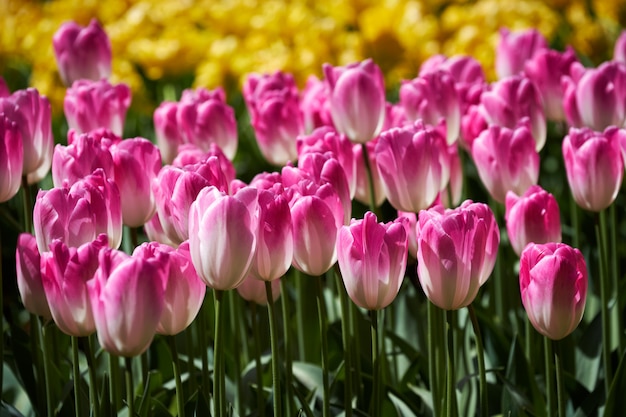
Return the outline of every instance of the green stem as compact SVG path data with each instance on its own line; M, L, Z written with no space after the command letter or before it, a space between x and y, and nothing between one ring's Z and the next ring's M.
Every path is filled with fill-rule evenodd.
M344 408L346 417L352 417L352 368L351 353L349 348L350 342L350 330L348 316L349 318L349 310L350 306L345 288L341 277L336 267L335 269L336 273L335 274L337 290L340 302L341 314L344 320L342 322L342 341L344 348L344 371L345 375L344 398Z
M174 375L176 386L176 394L177 412L179 417L184 417L184 394L182 384L181 375L181 371L180 362L177 350L175 336L166 336L169 346L172 358L172 362Z
M305 336L306 325L304 308L305 306L303 302L298 302L296 305L296 316L297 324L296 328L297 330L298 348L299 360L306 361L307 355ZM297 299L301 301L305 299L308 295L305 290L304 286L302 273L298 270L294 268L295 275L294 279L296 285Z
M126 396L127 404L129 412L128 415L133 416L135 415L134 402L134 386L132 368L132 358L128 357L125 357L125 378L127 394Z
M289 309L289 293L287 285L287 280L283 277L280 282L281 292L281 301L283 321L284 337L284 358L285 370L286 406L286 417L291 417L292 408L295 408L292 381L292 371L291 332L290 319L291 315Z
M357 391L357 398L363 402L363 384L361 378L361 361L360 338L360 333L358 321L360 316L360 312L357 306L353 303L349 303L349 324L351 333L350 350L352 353L354 360L354 381Z
M37 316L31 313L29 316L30 318L30 345L36 374L37 404L39 409L43 409L46 401L45 379L45 375L43 361L43 352L41 346L43 342L40 328L39 319Z
M275 314L275 308L272 293L271 282L265 280L265 286L268 310L268 315L270 330L271 355L273 390L273 394L274 416L278 417L282 416L282 405L280 381L279 360L278 336L276 319Z
M558 417L565 417L566 412L565 395L565 391L563 378L562 363L561 353L560 349L560 345L558 341L552 341L553 348L554 352L554 356L556 372L557 402L558 400Z
M260 320L256 303L250 302L252 313L252 326L255 350L256 385L257 384L256 394L257 398L257 411L259 417L265 417L265 401L263 393L263 372L261 358L261 340L259 332Z
M469 316L471 320L475 336L476 344L476 350L479 375L479 386L480 408L480 413L482 417L488 417L488 395L486 377L486 373L484 355L484 351L481 333L479 325L473 305L471 303L468 307Z
M364 160L364 164L367 175L369 195L369 208L372 213L376 214L379 219L380 215L377 210L375 190L373 175L372 169L369 157L366 143L362 143L362 153Z
M81 376L79 359L78 336L71 336L72 356L73 380L74 389L75 411L76 415L82 415L82 409L80 395L80 382Z
M207 352L208 354L208 345L207 336L208 332L206 318L208 307L207 297L205 295L205 299L201 307L196 323L197 336L201 358L202 388L205 392L206 398L210 397L209 385L210 378L209 374L208 359ZM191 362L193 362L192 358Z
M455 417L457 408L455 391L456 377L454 355L454 340L453 336L455 324L454 325L455 315L455 311L451 310L446 311L447 327L447 373L446 396L446 415L449 417Z
M197 388L197 384L196 369L194 361L196 356L194 347L198 345L194 341L193 334L194 336L194 331L198 328L197 324L190 326L184 331L185 337L187 360L186 366L189 376L188 380L189 388L189 392L194 393ZM198 317L201 313L201 310L198 315Z
M223 356L223 342L222 338L223 334L222 324L223 306L223 297L224 291L220 290L214 290L215 302L215 327L214 362L213 366L214 372L213 393L215 405L215 416L222 417L226 416L226 409L224 387L225 389L225 380Z
M442 374L438 373L437 365L439 361L438 354L439 346L438 342L440 339L435 335L439 327L437 317L438 313L438 309L432 302L428 302L427 305L428 335L429 377L430 389L432 398L433 412L434 416L440 416L440 405L441 393L439 389L438 377Z
M149 349L140 355L140 361L141 377L143 384L144 388L147 385L148 381L148 376L150 368L149 365Z
M372 416L380 416L381 409L380 384L380 347L378 341L378 335L379 327L377 310L370 310L369 314L371 322L371 334L372 356L372 388L371 413Z
M110 386L111 403L113 406L116 412L120 410L122 402L122 396L121 387L122 387L120 375L119 362L118 356L113 354L109 353L109 364L110 378L109 382Z
M545 371L546 386L547 404L548 417L554 417L555 403L554 371L554 358L552 346L552 341L548 337L544 336L544 349Z
M572 246L576 248L580 247L579 244L580 240L579 236L580 234L579 211L578 206L573 197L570 192L570 209L573 232Z
M598 240L600 272L600 284L602 331L602 341L605 393L606 399L609 393L612 380L612 372L610 356L611 356L611 341L610 332L611 326L608 306L609 300L609 291L608 284L609 279L607 273L606 226L605 211L599 212L599 225L596 223L596 236Z
M233 345L237 347L242 346L239 328L244 324L239 315L239 309L236 303L239 298L234 290L228 293L228 302L230 323L230 327L232 330L232 340ZM243 406L242 395L241 364L244 353L243 350L240 354L234 355L234 370L233 375L236 388L235 395L235 403L240 414L242 414Z
M24 229L26 233L32 233L32 219L33 207L32 198L29 185L27 181L27 177L23 175L22 180L22 189L24 217Z
M52 391L51 370L49 360L48 347L49 332L45 330L45 326L38 319L38 325L41 336L42 341L41 346L43 354L43 360L44 376L46 391L46 397L48 417L55 414L54 409L54 403Z
M317 293L318 313L321 341L321 357L322 367L323 389L323 417L330 417L330 392L329 369L328 346L327 336L328 328L328 320L325 301L324 297L323 286L321 277L317 277Z
M100 417L100 402L98 396L97 378L96 369L96 364L94 355L93 350L93 336L89 336L85 338L83 346L87 358L89 378L90 380L89 389L91 410L93 417Z
M615 298L614 313L614 324L617 331L618 357L621 357L624 347L624 342L623 333L624 328L622 318L622 308L623 306L619 292L619 277L620 277L617 259L617 239L616 234L617 227L615 219L615 204L611 204L609 213L610 219L610 259L613 294Z

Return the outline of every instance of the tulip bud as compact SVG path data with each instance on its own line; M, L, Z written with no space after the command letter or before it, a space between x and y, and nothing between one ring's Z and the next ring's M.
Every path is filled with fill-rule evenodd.
M539 333L553 340L559 340L565 337L575 330L582 318L586 301L588 278L585 259L579 250L562 243L554 243L538 244L530 243L521 254L519 278L522 303L532 325Z
M16 123L8 119L0 113L0 203L7 201L16 195L21 185L23 166L24 160L22 139L20 131Z
M72 21L64 23L53 36L53 47L58 69L64 84L69 86L79 79L86 79L96 81L110 76L112 55L110 41L106 33L96 19L92 19L88 26L83 27Z
M620 34L615 43L614 47L613 60L621 63L626 64L626 31L623 30Z
M16 248L16 264L17 286L24 306L28 311L45 319L49 319L52 317L44 289L41 275L40 254L35 237L27 233L23 233L19 235Z
M548 48L547 41L540 32L534 29L513 33L503 27L500 31L500 40L496 49L496 72L499 79L501 79L521 73L524 69L525 62L529 60L539 51Z
M328 85L323 81L319 80L316 76L312 75L307 80L305 87L301 95L300 105L301 113L303 114L304 130L306 134L310 134L316 129L325 126L334 127L330 109Z

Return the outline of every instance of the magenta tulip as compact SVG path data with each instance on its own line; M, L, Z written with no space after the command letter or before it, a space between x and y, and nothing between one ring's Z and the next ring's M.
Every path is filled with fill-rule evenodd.
M347 136L352 141L358 143L365 143L375 138L381 131L385 116L385 89L383 76L381 70L370 58L366 60L341 67L334 67L328 64L323 64L323 69L330 94L329 98L332 118L336 129Z
M417 231L418 250L417 255L418 262L417 271L422 288L431 302L445 310L455 310L469 305L475 298L481 285L485 283L492 270L491 258L495 261L495 254L488 254L488 248L496 248L499 243L499 233L492 227L496 220L488 206L478 203L465 202L460 208L444 210L442 206L419 212Z
M624 162L619 145L626 137L626 130L610 127L603 132L595 132L587 128L570 128L569 133L563 140L562 148L568 182L574 199L578 205L587 210L598 212L610 206L614 201L621 186L624 172Z
M227 290L235 288L245 279L249 272L256 250L257 243L254 217L257 201L257 190L246 186L231 197L212 186L203 189L189 209L189 248L194 266L200 278L204 281L206 285L216 290Z
M150 220L144 224L144 231L149 241L155 241L167 245L175 247L180 243L172 241L164 231L158 213L156 211Z
M153 119L156 141L161 153L164 164L171 164L178 154L178 148L183 142L182 133L179 129L177 120L178 106L178 102L163 101L155 110L153 114Z
M192 144L184 144L178 147L178 154L171 164L176 167L183 168L188 165L202 164L212 157L216 157L217 161L223 175L224 173L225 183L231 183L236 177L236 171L232 162L225 156L220 147L214 144L210 144L207 150L203 150ZM220 187L222 186L220 181Z
M400 102L408 119L414 121L421 119L425 124L436 126L443 120L446 128L446 140L449 146L455 142L459 136L461 111L460 101L453 76L448 71L438 70L432 72L428 72L412 80L403 82L400 88Z
M352 220L349 226L344 226L340 229L337 239L338 262L347 293L355 304L368 310L378 310L386 307L394 300L402 284L407 262L408 250L408 238L407 234L408 220L403 217L388 223L378 223L375 213L367 212L362 220Z
M585 307L588 283L587 269L584 257L579 250L562 243L554 243L538 244L530 243L521 254L519 278L522 303L530 321L537 331L550 339L559 340L572 333L581 321Z
M554 196L535 184L529 188L521 197L512 192L507 193L505 202L506 210L505 219L509 240L515 252L519 256L528 243L538 243L561 242L561 224L558 204Z
M103 79L98 81L80 80L73 83L71 88L67 90L64 101L64 111L69 127L80 133L85 133L100 128L105 128L110 130L118 136L122 136L126 114L131 102L131 89L125 84L112 85L107 80Z
M130 227L138 227L143 225L152 217L156 210L156 203L152 185L158 175L161 168L161 156L157 147L147 139L139 138L122 140L110 148L113 161L114 179L120 191L123 223Z
M265 282L255 277L250 275L236 288L239 295L245 300L263 306L267 304L267 295ZM274 302L280 297L280 279L271 280L271 286L272 298Z
M307 80L305 87L301 94L300 107L303 116L304 130L306 134L310 134L316 129L325 126L334 127L334 125L331 114L329 99L329 89L327 84L312 74Z
M514 130L492 125L488 130L483 131L473 143L472 148L472 155L481 180L492 197L500 203L504 203L507 191L512 191L519 195L523 194L529 187L537 183L539 172L539 156L535 147L535 142L529 130L524 125Z
M41 259L36 239L33 235L27 233L23 233L18 236L16 251L16 268L17 284L21 299L24 306L30 313L40 316L47 320L52 317L44 289L41 274Z
M168 255L161 252L145 257L139 255L131 256L113 249L103 249L99 255L99 266L93 279L87 283L99 343L106 351L119 356L131 357L143 353L149 346L152 341L164 307L164 278L168 273Z
M55 33L53 37L53 44L55 56L61 78L66 86L70 86L75 81L82 79L97 81L110 76L112 55L110 41L105 31L96 19L92 19L88 26L83 27L72 21L64 23Z
M626 30L622 30L622 31L616 41L614 47L613 60L621 63L626 64Z
M122 220L121 203L119 191L113 180L106 178L102 170L98 169L92 174L75 183L70 187L67 183L64 187L39 191L34 205L33 220L35 234L39 251L43 253L50 250L50 245L55 239L59 239L70 247L77 247L94 240L102 233L107 235L109 244L113 249L120 246L122 234Z
M24 154L21 133L17 124L0 114L0 203L7 201L17 194L21 184L24 159Z
M296 138L304 132L304 125L299 106L299 94L293 76L279 71L271 75L267 74L263 75L253 74L249 75L243 87L243 93L250 116L250 121L254 129L259 148L265 159L273 165L281 166L289 161L293 161L297 158L296 143Z
M60 240L54 240L50 245L50 252L44 252L41 256L41 272L43 285L53 319L59 329L70 336L83 337L94 333L96 329L87 284L92 279L99 266L99 251L108 245L106 235L102 234L92 242L86 243L77 248L70 248Z
M445 176L449 171L449 163L441 163L448 160L445 140L436 130L426 127L419 121L402 128L396 128L383 132L380 137L375 151L377 168L380 175L387 198L393 207L400 211L417 212L427 208L432 204L439 193L447 184Z
M498 78L501 79L521 73L524 69L525 63L541 50L548 48L548 43L544 36L535 29L531 29L519 32L511 32L505 28L500 29L500 39L496 49L496 60L495 65Z

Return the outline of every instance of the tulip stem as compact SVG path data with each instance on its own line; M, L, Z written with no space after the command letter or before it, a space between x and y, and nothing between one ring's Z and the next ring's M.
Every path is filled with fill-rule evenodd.
M26 176L22 176L22 193L23 199L24 221L24 229L26 233L32 233L32 215L33 213L32 198L29 185Z
M208 299L205 295L205 299L201 307L196 324L196 334L200 350L201 358L202 389L205 390L206 398L209 398L209 380L210 382L207 352L208 350L206 313L208 309Z
M372 355L372 392L371 409L370 414L373 416L380 416L381 414L380 379L380 346L378 342L378 336L379 328L378 315L376 310L370 310L369 314L371 322L371 333Z
M74 389L75 411L76 415L82 415L82 409L80 395L80 380L81 376L80 369L79 357L78 340L78 336L71 336L72 356L73 382Z
M611 204L609 213L611 226L610 229L610 256L611 272L613 292L615 299L614 309L615 315L615 327L618 331L617 344L618 342L618 356L621 357L624 347L623 329L624 329L622 318L622 304L619 289L619 269L617 261L616 223L615 220L615 204Z
M52 377L51 372L49 361L48 342L49 335L45 328L45 324L42 324L40 320L37 320L38 326L38 330L41 335L41 345L43 356L43 361L44 375L46 396L48 416L52 416L55 414L53 405L54 403L53 399L51 377Z
M296 328L297 330L298 348L299 360L306 361L307 357L307 353L304 333L307 327L305 323L304 302L302 302L307 296L304 286L302 273L298 270L294 268L295 276L294 278L296 286L297 298L299 301L296 305L296 316L297 324Z
M362 153L364 160L364 164L367 175L368 186L369 194L369 207L371 212L376 214L377 218L380 218L380 213L377 212L376 201L375 189L372 169L366 143L361 144L362 149Z
M235 291L230 291L228 294L228 301L230 324L232 331L232 342L234 346L242 346L239 328L243 323L239 315L239 309L236 303L239 299ZM243 409L242 392L241 369L242 356L243 357L245 351L242 352L234 357L234 368L233 373L236 387L234 404L237 404L237 409L241 415Z
M126 399L129 412L128 415L131 416L135 416L134 403L134 388L132 366L132 358L128 357L125 357L125 378L127 394Z
M609 393L612 380L612 371L610 358L611 354L610 319L608 305L609 300L608 295L607 258L606 233L606 224L605 213L604 210L599 213L599 223L596 224L596 235L598 243L599 253L601 311L602 329L602 338L603 362L604 374L605 398L608 398Z
M293 401L292 371L291 334L291 327L289 321L291 316L289 310L289 293L286 280L282 278L280 282L281 296L281 303L283 319L284 339L284 358L285 370L286 406L286 416L291 417L291 412L295 405Z
M275 308L272 294L271 281L265 281L265 287L267 300L269 324L270 328L271 360L272 371L273 391L273 396L274 416L278 417L282 416L282 405L280 381L278 339L277 326L275 314Z
M456 411L457 407L456 402L456 396L455 392L456 378L454 358L454 339L453 334L455 325L454 320L455 311L451 310L446 310L447 328L447 373L446 396L446 414L448 417L452 417L456 416Z
M468 307L469 316L471 320L475 336L477 361L478 362L479 380L480 410L481 417L488 417L488 395L486 377L486 373L484 355L484 351L479 323L473 306L471 303Z
M109 378L110 388L111 402L116 412L121 409L121 400L122 394L121 389L122 385L120 382L120 376L119 361L117 356L110 353L109 356L109 360L110 380Z
M355 304L349 302L349 325L351 332L350 350L353 355L354 361L354 373L355 381L354 381L357 391L357 398L363 398L363 386L361 378L361 362L360 337L360 333L358 321L360 316L360 312Z
M184 394L182 384L181 375L181 371L180 362L176 345L176 341L175 336L170 335L166 337L170 350L172 358L172 362L174 375L176 386L176 392L177 412L179 417L184 416Z
M92 413L93 417L100 417L100 402L98 396L97 379L95 357L94 358L92 336L87 336L84 340L83 349L84 347L87 359L89 377L90 381L89 388L90 401Z
M555 353L554 358L555 362L556 374L557 398L558 408L558 417L565 417L566 413L565 394L564 384L563 377L561 347L559 341L552 341L554 353Z
M261 341L259 331L260 321L257 309L257 304L253 302L250 302L252 313L252 326L255 350L255 358L256 380L257 387L256 391L257 401L257 412L259 417L265 417L265 401L263 391L263 372L261 358L261 348L260 343Z
M214 351L214 360L213 369L214 375L213 392L215 407L215 416L222 417L226 416L225 385L224 363L223 354L223 331L222 327L223 306L224 302L223 297L224 291L214 289L215 305L215 328Z
M548 417L554 417L555 401L554 372L554 358L552 346L552 340L545 336L544 337L544 348L545 370L547 405Z
M343 318L342 323L342 341L344 348L344 372L345 376L344 393L344 408L346 417L352 417L352 371L351 352L349 348L350 344L350 329L348 325L349 308L350 308L346 291L341 277L336 267L335 269L336 273L335 274L337 290L340 302L341 314Z
M429 366L429 382L432 399L433 415L438 416L440 415L440 404L441 394L439 390L438 376L440 375L437 371L437 364L439 363L438 352L438 342L440 339L436 336L435 331L439 328L437 319L438 309L432 302L427 302L428 332L428 344Z
M318 313L321 341L321 357L322 367L323 389L323 417L330 417L330 392L329 369L328 346L327 336L328 328L328 319L322 281L322 277L317 277L317 293Z
M197 381L195 361L195 354L196 352L194 348L197 344L200 344L200 342L194 343L194 332L197 328L197 325L191 326L184 330L185 336L186 349L187 359L186 368L189 375L188 381L189 389L189 393L194 393L197 388ZM202 315L202 311L199 311L198 316Z

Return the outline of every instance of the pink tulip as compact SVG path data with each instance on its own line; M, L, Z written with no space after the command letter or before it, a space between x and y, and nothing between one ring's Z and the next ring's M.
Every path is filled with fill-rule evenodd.
M378 223L375 213L367 212L362 220L352 220L349 226L344 226L340 229L337 241L338 262L347 293L355 304L369 310L378 310L386 307L394 300L402 284L407 262L408 248L408 238L407 233L408 219L401 218L389 223Z
M400 88L400 101L409 120L414 121L421 119L423 123L435 126L439 124L441 120L445 120L446 132L446 140L449 145L454 144L459 135L460 125L460 101L453 76L449 72L442 70L428 72L412 80L403 82Z
M210 144L207 150L203 150L192 144L184 144L178 147L178 154L171 164L176 167L183 168L188 165L193 165L205 163L210 157L216 157L219 166L223 174L224 174L226 183L229 183L236 178L236 171L232 162L225 156L220 147L214 144Z
M329 91L328 86L324 81L320 80L312 74L307 80L305 87L301 94L300 105L301 112L303 116L304 126L304 130L306 134L310 134L316 129L325 126L334 127L334 125L331 114L329 99Z
M385 90L384 81L381 70L370 58L366 60L341 67L334 67L328 64L323 64L323 69L330 92L329 98L332 118L336 129L347 136L352 141L358 143L365 143L376 137L380 132L384 123L385 111Z
M482 132L488 128L489 124L487 121L484 108L480 103L479 99L477 104L471 104L467 107L466 112L462 114L461 121L460 137L459 144L470 153L474 141Z
M153 120L155 131L156 141L161 153L164 164L171 164L178 154L178 147L184 143L181 130L180 131L177 119L178 107L178 102L163 101L155 110L153 114Z
M21 133L17 124L0 114L0 203L10 200L16 195L21 185L24 159Z
M354 144L352 147L356 169L356 183L354 199L359 202L365 205L370 205L370 184L364 157L363 152L362 144ZM378 137L366 143L369 164L373 184L374 196L374 202L377 208L385 202L386 197L379 171L376 167L376 155L375 150L380 137Z
M535 29L531 29L520 32L511 32L505 28L500 29L500 39L496 49L496 72L500 80L510 76L517 75L523 71L525 63L532 58L537 52L548 48L548 43L544 36Z
M169 239L177 244L189 239L188 222L189 208L203 188L210 186L215 186L221 191L228 192L229 184L223 171L218 157L213 156L200 163L193 165L187 165L181 168L173 166L166 166L161 169L153 186L156 202L156 207L161 223L162 229Z
M526 62L524 69L525 74L538 88L543 100L544 111L547 119L555 121L565 121L565 113L563 107L563 90L561 82L562 77L569 76L571 66L574 62L578 62L574 50L569 46L564 53L550 49L544 49L536 53L531 59Z
M155 253L152 257L130 256L117 250L105 249L99 253L99 266L92 280L87 283L99 343L104 349L113 354L128 357L139 355L147 349L152 341L164 307L164 278L168 273L168 255L164 253Z
M518 257L528 243L561 242L561 224L558 204L553 195L544 190L537 184L529 188L521 197L512 192L507 193L505 202L506 210L505 218L508 236L511 244Z
M250 116L250 121L254 129L258 146L265 159L270 163L279 167L289 161L293 161L297 158L296 143L296 138L304 132L304 124L300 108L298 90L292 75L278 71L271 75L267 74L263 75L253 74L249 75L244 84L243 93Z
M619 62L626 64L626 31L623 29L616 41L614 47L613 60Z
M488 205L480 203L475 203L470 200L465 200L459 207L460 210L469 210L473 211L479 221L485 224L487 231L487 235L486 244L484 248L485 256L481 271L479 273L479 282L481 286L486 282L493 270L496 262L500 243L500 229L496 221L496 219L491 209Z
M257 190L250 187L243 188L231 197L212 186L203 189L189 209L189 248L194 267L206 285L217 290L227 290L235 288L245 279L249 272L256 250L257 243L254 217L257 201Z
M327 183L320 185L309 179L303 179L298 183L291 186L289 191L294 193L290 203L294 237L294 254L292 265L297 269L311 276L320 276L330 269L337 259L336 244L336 238L339 228L343 225L344 219L343 207L340 198L331 184Z
M267 296L265 282L253 276L248 276L236 289L239 294L244 300L255 303L259 305L267 305ZM272 297L274 302L280 297L280 279L272 280L271 282Z
M21 133L23 148L23 166L22 175L26 176L29 184L35 183L44 178L51 166L54 142L51 125L51 110L49 101L45 96L41 96L37 90L33 88L15 91L11 96L0 99L0 111L8 119L16 123Z
M120 196L119 191L113 180L106 178L102 170L98 169L92 174L75 183L70 187L67 183L64 187L39 191L34 205L33 220L35 234L39 251L43 253L50 250L50 245L55 239L59 239L70 247L77 247L94 240L102 233L107 235L109 244L113 249L120 246L122 234L122 217Z
M392 206L398 210L413 212L418 212L429 207L434 201L438 194L446 185L445 172L449 173L449 164L442 164L441 153L445 153L447 161L447 153L445 139L434 130L426 127L419 121L414 124L401 128L395 128L382 133L375 150L376 162L386 195Z
M164 231L158 213L156 211L150 220L144 224L144 231L149 241L153 241L170 246L175 247L180 243L172 241Z
M409 212L397 211L397 218L407 218L405 223L407 232L408 244L408 254L412 259L416 258L418 249L417 242L416 230L417 222L417 214L413 212Z
M123 223L130 227L138 227L143 225L152 217L156 210L156 204L152 184L157 177L161 168L161 156L157 147L147 139L140 138L124 140L112 146L111 153L113 161L114 179L120 191Z
M541 95L537 88L528 78L520 76L514 76L500 80L492 85L492 89L483 93L480 100L485 111L483 115L488 123L512 129L516 128L524 118L528 119L529 127L536 144L536 148L538 152L542 149L546 142L547 130Z
M134 250L133 255L148 259L161 253L168 254L169 273L165 275L163 280L164 290L164 306L156 330L157 334L175 335L186 329L196 317L205 298L206 286L198 276L192 263L188 242L184 242L176 249L164 244L149 242L139 246Z
M86 79L96 81L110 76L112 55L110 41L106 33L96 19L92 19L88 26L83 27L72 21L64 23L56 32L53 37L54 52L60 75L65 85L69 86L79 79Z
M418 250L417 255L418 262L417 273L423 290L431 302L445 310L455 310L469 305L475 298L481 285L487 280L491 270L484 266L490 261L486 251L490 242L494 243L494 232L491 226L495 221L493 214L485 204L466 202L460 208L444 210L441 206L419 212L417 231ZM499 233L496 241L499 243Z
M73 82L72 87L67 90L64 101L64 111L69 127L80 133L85 133L100 128L105 128L110 130L118 136L122 136L126 114L131 102L131 89L125 84L112 85L106 79L98 81L80 80Z
M577 62L570 66L570 76L562 78L563 96L563 105L567 121L573 127L587 127L599 131L611 126L621 127L626 120L626 64L618 62L605 62L597 68L587 69Z
M488 191L497 202L504 203L507 191L512 191L519 195L523 194L529 187L537 183L539 172L539 156L535 147L535 142L529 130L524 126L512 130L507 128L492 125L488 130L483 131L473 143L472 148L472 155L480 178Z
M41 275L40 254L35 237L27 233L23 233L18 236L16 251L16 268L17 284L21 299L24 306L30 313L40 316L47 320L52 317L44 289Z
M577 204L587 210L598 212L610 206L616 198L622 182L624 171L624 163L620 148L620 142L626 138L626 130L610 127L603 132L595 132L587 128L570 128L569 133L563 140L562 149L568 181L573 197Z
M334 128L326 126L318 128L308 135L302 135L297 138L297 143L298 157L302 158L304 154L318 152L322 153L329 152L339 161L347 179L350 191L350 199L352 199L356 191L356 165L352 148L353 144L348 140L346 136L335 131Z
M521 254L519 278L522 303L531 323L538 332L547 337L554 340L562 339L574 331L582 319L586 301L588 282L587 268L584 257L579 250L562 243L554 243L538 244L530 243Z
M258 204L255 218L256 222L256 254L251 265L250 275L265 281L272 281L281 278L288 270L293 260L294 244L293 230L290 207L287 197L283 191L282 185L277 184L269 190L258 190Z
M88 336L96 331L87 284L93 277L99 265L98 257L101 249L107 246L107 236L101 233L95 241L84 244L77 248L69 247L60 240L54 240L50 245L50 252L44 252L41 256L41 270L43 285L53 319L60 330L69 335L79 337Z
M111 153L112 144L121 140L111 132L104 130L95 131L83 134L78 134L72 129L69 134L68 144L66 147L58 143L55 147L52 162L52 176L54 187L62 187L65 181L70 185L94 172L96 169L101 168L108 178L114 178L113 159Z
M233 108L227 105L224 91L221 87L212 91L202 88L195 90L184 90L176 112L176 122L183 143L191 143L208 152L210 144L217 144L230 161L235 158L238 142L236 122Z

